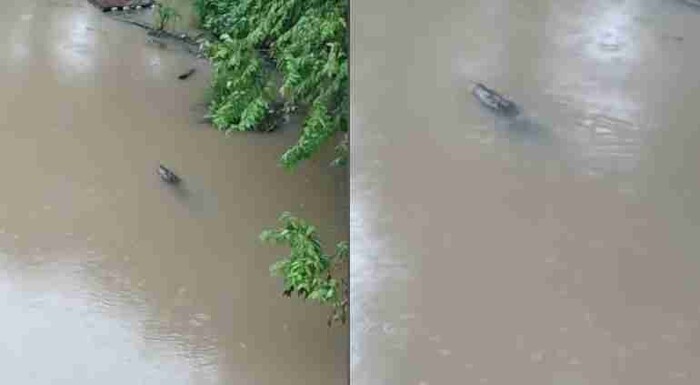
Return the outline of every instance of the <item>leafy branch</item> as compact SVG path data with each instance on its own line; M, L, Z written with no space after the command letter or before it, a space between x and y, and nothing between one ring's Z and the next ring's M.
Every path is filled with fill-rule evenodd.
M266 243L287 245L290 249L290 254L273 264L270 269L273 275L282 277L284 281L284 295L290 296L294 293L303 298L330 305L333 311L328 320L329 327L335 321L346 322L349 308L349 288L346 280L334 278L332 273L337 264L349 258L349 245L345 242L338 243L334 254L330 255L324 253L322 246L316 232L316 228L289 213L285 212L278 218L282 225L279 229L264 230L259 238Z
M348 62L347 3L339 0L196 0L195 4L202 26L216 36L209 44L209 54L215 67L213 79L214 97L209 109L214 125L222 131L269 131L263 123L269 120L269 115L281 112L273 106L284 104L299 107L306 113L299 141L281 156L280 161L285 168L291 169L314 154L337 133L347 132L349 123L349 77ZM341 151L335 164L342 164L347 154ZM274 67L283 77L274 81ZM264 65L268 60L272 66Z
M172 5L161 2L156 2L155 5L156 11L155 15L156 23L155 21L157 31L164 31L169 24L181 18L181 16L176 9Z

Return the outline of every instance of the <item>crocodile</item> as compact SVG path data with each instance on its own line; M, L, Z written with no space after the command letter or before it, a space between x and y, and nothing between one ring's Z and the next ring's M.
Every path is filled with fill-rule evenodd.
M160 164L158 168L158 173L161 179L167 183L172 184L178 184L180 181L180 177L175 174L175 173L164 166L164 165Z
M484 105L494 111L501 114L510 116L517 115L518 109L514 102L501 95L496 91L487 87L481 83L475 83L472 92L476 99L480 101Z

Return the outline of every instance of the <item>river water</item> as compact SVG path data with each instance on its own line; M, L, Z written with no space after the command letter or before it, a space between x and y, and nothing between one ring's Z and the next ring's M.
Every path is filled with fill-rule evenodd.
M261 229L274 226L281 211L290 210L318 224L327 243L348 238L347 172L326 167L333 156L329 151L290 174L277 167L277 158L299 135L291 126L269 135L245 134L226 136L198 122L205 111L203 102L209 79L207 64L187 54L147 44L144 30L111 20L82 0L12 0L3 2L0 17L0 149L0 219L0 311L4 325L0 334L0 382L7 384L346 384L348 372L348 327L326 328L327 309L280 297L281 282L269 276L268 266L286 250L262 245L256 239ZM181 190L162 185L155 172L160 161L175 170L184 180ZM176 78L192 66L199 70L185 82Z
M408 1L400 4L363 0L352 3L352 94L351 241L353 248L351 267L351 376L354 384L696 384L700 376L700 273L699 242L700 202L698 107L700 103L700 7L673 0ZM519 102L523 114L512 120L494 117L469 94L471 82L483 82Z

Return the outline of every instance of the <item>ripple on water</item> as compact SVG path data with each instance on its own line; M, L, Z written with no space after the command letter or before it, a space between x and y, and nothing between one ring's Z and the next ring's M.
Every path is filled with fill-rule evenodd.
M686 372L682 372L674 371L669 373L669 378L672 379L683 379L688 378L688 373Z
M608 112L608 108L599 101L577 98L565 94L551 93L563 113L560 117L555 119L552 130L560 139L560 143L565 146L564 153L567 163L571 164L584 173L589 172L591 177L596 177L633 171L639 162L640 152L642 143L641 128L634 122L615 114ZM625 110L632 106L623 106Z

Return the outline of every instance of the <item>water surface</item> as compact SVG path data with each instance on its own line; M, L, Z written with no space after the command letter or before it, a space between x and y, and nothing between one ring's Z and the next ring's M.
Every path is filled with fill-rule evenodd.
M291 126L270 135L244 134L227 137L198 122L205 112L203 98L209 82L208 64L187 54L147 44L144 30L113 21L82 0L5 1L0 16L0 176L0 309L5 325L0 335L1 383L16 384L334 384L347 382L348 328L326 328L326 309L280 297L281 282L269 276L268 266L286 250L260 245L256 239L261 229L275 225L280 212L288 209L319 225L327 242L347 239L347 176L326 166L332 155L327 153L291 174L276 166L278 157L299 135ZM156 171L159 161L176 171L185 181L180 191L160 183ZM199 69L188 81L177 81L177 76L191 67Z
M678 0L608 1L460 1L444 0L436 2L354 2L352 10L352 190L351 195L352 289L351 376L355 384L508 384L692 384L700 375L700 345L696 328L700 322L698 238L700 182L698 171L698 135L700 10ZM519 103L524 114L514 121L496 118L468 93L473 81L484 82Z

